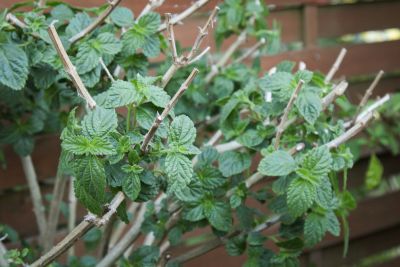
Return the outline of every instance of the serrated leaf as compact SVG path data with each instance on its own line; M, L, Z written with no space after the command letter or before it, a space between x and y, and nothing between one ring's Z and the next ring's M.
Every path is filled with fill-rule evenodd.
M260 163L258 167L258 171L265 175L272 176L282 176L287 175L294 171L298 167L295 161L290 154L282 150L278 150L264 157Z
M219 160L219 169L223 175L223 176L228 177L238 174L249 168L251 164L251 160L250 155L242 153L230 151L229 151L220 155Z
M314 92L310 90L303 90L305 91L301 91L295 103L296 106L299 112L305 120L309 123L313 125L318 118L322 110L322 105L321 100L317 93Z
M131 26L134 22L134 18L133 14L131 10L125 7L118 7L114 9L114 10L110 15L112 22L120 27L127 27Z
M193 171L192 162L188 158L183 155L174 153L169 153L165 160L165 170L168 177L168 183L171 188L170 190L173 191L173 188L177 187L178 188L182 188L189 184L192 178L194 172Z
M91 71L99 65L99 60L100 56L96 49L92 47L91 42L85 42L80 45L76 57L75 65L79 74L84 74Z
M102 207L102 203L101 203L90 195L85 189L81 182L75 178L74 183L74 191L77 198L90 212L100 215L103 211Z
M136 118L138 123L140 127L144 128L145 130L149 130L151 127L154 121L156 114L156 110L150 107L146 107L142 105L136 109ZM163 121L158 129L157 128L156 135L157 135L163 138L167 137L168 129L165 123Z
M102 56L102 54L114 55L120 52L122 48L122 44L120 42L115 36L114 34L107 32L105 32L100 34L96 37L96 41L98 41L98 47L97 48Z
M130 174L126 176L124 182L123 180L122 188L123 192L127 195L130 200L135 201L139 194L141 189L141 183L138 174L132 173L130 173Z
M74 14L72 10L66 5L62 4L59 4L52 9L50 13L53 18L58 20L62 22L63 21L71 20L74 16Z
M190 118L185 115L182 115L175 117L172 123L171 122L169 133L168 132L169 143L171 143L175 146L187 146L192 145L195 140L196 136L196 130L193 123L190 119Z
M291 182L288 188L287 195L287 205L290 212L293 216L297 217L301 215L307 211L311 207L313 203L316 198L316 191L315 186L311 183L309 181L297 178Z
M382 179L383 171L383 166L376 155L374 153L370 158L370 159L366 175L366 178L365 183L368 190L370 190L376 188L380 183Z
M322 178L328 174L332 167L332 158L328 148L325 146L320 146L322 147L315 148L311 150L305 155L301 164L301 168L296 171L302 178L307 180L310 182L317 184Z
M21 90L25 85L28 75L29 70L28 67L28 59L26 53L20 48L14 44L7 44L0 44L0 83L11 88L15 90Z
M292 81L294 77L291 73L285 72L277 72L271 75L266 75L265 77L261 79L260 83L260 87L265 91L267 91L272 92L273 96L278 97L278 99L282 101L287 100L289 99L291 95Z
M142 99L136 88L131 82L121 81L123 80L118 80L111 83L113 84L111 86L107 91L100 94L95 97L96 102L100 105L105 108L115 108L119 107L126 106L132 103L137 103Z
M71 19L66 29L66 34L71 37L77 34L84 29L91 23L91 19L89 15L86 13L78 13L73 17L75 18Z
M205 166L205 167L201 169L196 171L199 180L203 186L204 188L211 189L215 189L219 187L224 184L226 180L218 170L218 169L208 166Z
M316 201L318 205L325 209L329 209L332 205L333 196L332 187L328 177L324 177L319 184L316 189L317 190Z
M93 137L97 136L101 137L106 135L110 132L114 131L117 127L118 123L117 116L115 110L107 109L102 108L98 106L94 110L90 110L87 115L83 118L82 122L82 128L83 134L89 137Z
M185 210L183 215L184 219L189 221L193 221L193 222L201 220L205 218L203 206L201 205L194 207L187 210Z
M339 236L340 234L340 224L338 219L333 211L331 211L326 214L327 225L326 226L326 230L335 236Z
M168 95L166 91L165 92L162 88L152 85L150 85L144 89L143 92L147 99L151 102L158 107L162 107L163 108L168 104L170 100L170 96Z
M116 152L112 144L108 141L99 137L89 138L82 136L69 135L62 141L62 148L67 151L76 155L112 155L116 153Z
M203 205L204 213L211 225L218 230L228 232L232 226L232 220L231 216L230 207L227 203L221 202L207 202L208 205Z
M326 230L326 225L327 221L326 221L325 217L315 213L310 213L307 217L305 221L304 228L304 235L305 245L309 247L313 246L321 241L325 234Z
M75 163L75 167L74 169L76 177L82 187L81 189L83 190L82 194L86 194L89 196L83 196L86 198L90 198L98 201L101 206L105 203L105 197L106 181L105 172L103 164L96 156L89 156L81 159ZM90 209L90 207L86 207ZM95 214L99 214L98 212Z

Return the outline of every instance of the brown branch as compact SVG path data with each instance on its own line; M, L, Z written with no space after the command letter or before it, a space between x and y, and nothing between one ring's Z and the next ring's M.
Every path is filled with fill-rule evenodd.
M332 66L325 78L325 82L326 84L330 82L335 74L339 68L347 52L347 49L343 48L342 48L338 56L335 61L335 62Z
M136 20L138 20L143 16L149 13L150 12L154 11L155 9L159 7L163 4L165 0L149 0L148 2L137 18Z
M29 266L34 267L39 267L46 266L55 260L59 256L63 254L67 249L74 245L74 243L88 231L95 226L104 225L102 224L108 223L107 218L111 217L111 215L115 213L117 208L122 202L126 198L122 192L118 192L114 197L108 208L108 210L103 216L99 218L90 214L86 216L85 220L83 221L61 241L48 252L41 257Z
M45 243L45 239L47 228L47 223L45 213L45 208L43 203L42 196L39 185L36 172L30 155L22 157L20 157L24 173L29 186L30 194L32 199L33 209L35 216L40 235L40 242L42 245Z
M70 38L69 41L72 44L80 40L97 28L112 12L118 5L122 0L108 0L109 5L107 7L93 22L84 29L75 35Z
M85 99L89 107L92 109L96 107L96 103L87 90L77 72L75 67L72 63L65 50L57 32L53 24L51 24L48 29L49 35L64 66L65 70L69 75L77 90L79 95L84 99Z
M208 46L202 53L198 54L200 47L204 39L208 34L207 30L212 24L215 19L219 9L218 7L215 7L211 13L203 27L199 28L199 32L191 49L187 56L178 56L176 49L173 27L172 19L168 13L166 17L167 33L171 48L172 51L173 63L167 71L163 76L161 82L161 87L164 88L176 72L180 68L191 64L198 60L208 52L210 48Z
M170 44L171 50L172 52L173 64L179 64L178 61L178 57L176 45L174 30L173 24L171 24L171 14L169 13L166 14L167 33L168 38L167 38Z
M304 81L302 80L300 80L297 85L285 109L282 117L280 123L277 128L277 131L275 139L274 148L277 149L278 149L281 137L284 131L286 122L288 118L288 116L293 106L295 101L297 98L302 87L304 83Z
M181 13L177 15L172 17L171 21L171 25L172 23L174 25L180 22L192 14L207 3L210 0L200 0L190 6L189 8L185 10ZM164 31L167 27L166 23L164 23L160 25L158 29L158 32L160 32Z
M24 29L28 28L28 25L24 23L24 22L20 20L14 15L10 13L9 12L6 16L6 21L10 22L9 23L22 29ZM30 34L36 38L40 39L41 37L40 35L34 32L33 32Z
M129 230L124 236L109 252L96 266L99 267L106 267L111 266L136 239L139 235L141 226L144 220L144 215L146 210L146 206L145 203L143 203L137 215L137 219L135 222Z
M156 118L147 134L145 135L144 140L141 146L142 153L143 152L147 152L147 148L150 141L151 141L155 134L161 123L176 104L179 99L188 88L191 83L198 73L199 71L198 69L194 68L190 75L188 77L167 105L161 114L162 115L157 115Z
M348 83L345 81L341 81L340 83L333 88L331 92L326 95L322 100L322 110L326 110L329 106L331 104L340 96L343 95L346 90L348 86Z
M361 111L367 103L377 85L381 79L384 73L382 70L376 75L376 76L374 80L367 90L366 91L361 100L357 108L353 122L353 124L356 120Z
M235 60L234 63L239 63L243 61L254 53L262 46L266 43L266 42L265 38L262 38L261 40L257 42L254 46L250 47L246 52Z
M52 200L50 206L50 210L48 216L48 221L46 234L44 247L44 251L48 251L51 247L53 245L54 239L56 233L59 220L60 210L60 205L64 196L65 188L67 182L67 178L61 172L59 166L58 168L55 184L53 190L52 196Z

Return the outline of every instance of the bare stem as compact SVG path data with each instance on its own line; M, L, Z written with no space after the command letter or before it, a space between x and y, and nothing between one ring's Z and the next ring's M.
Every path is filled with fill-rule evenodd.
M188 88L191 83L198 73L198 69L194 68L193 70L186 80L181 86L174 96L172 98L165 108L161 114L157 116L150 129L145 136L141 148L141 150L146 153L149 142L151 141L155 134L161 123L166 117L176 104L179 99Z
M45 239L47 228L47 223L45 213L45 208L43 203L42 196L34 167L31 156L27 156L21 157L22 166L27 180L32 200L34 213L36 218L36 220L39 230L40 236L40 240L41 244L45 244Z
M34 267L39 267L46 266L55 260L58 256L62 255L65 251L75 244L76 241L92 228L97 225L97 226L104 225L104 223L108 223L108 220L105 218L109 218L115 213L117 208L125 198L124 194L122 192L118 192L114 197L109 206L107 212L103 216L99 218L90 214L86 216L85 220L83 221L76 227L61 241L48 252L42 256L29 266Z
M137 18L137 20L141 18L141 17L145 15L159 7L163 4L165 0L149 0L148 2Z
M59 219L61 203L64 195L65 187L67 182L67 178L62 174L60 170L57 171L55 185L53 191L51 204L50 205L50 209L48 217L48 222L45 241L44 247L44 251L48 251L51 247L53 245L55 234L56 233Z
M174 29L172 22L171 24L171 19L172 15L169 13L166 14L167 33L167 38L170 44L170 48L172 52L173 64L179 64L178 61L178 57L176 45Z
M99 62L109 78L113 83L115 80L114 78L107 67L102 58L100 56L99 61Z
M124 236L109 252L96 266L99 267L105 267L112 266L113 264L135 240L138 236L139 235L141 226L144 220L144 214L146 210L146 205L147 204L143 203L137 215L137 218L135 222L129 230Z
M244 53L233 62L235 63L239 63L243 61L254 53L262 46L266 43L266 42L265 38L262 38L262 39L255 44L255 45L250 48Z
M122 0L111 0L107 2L109 3L109 4L107 8L89 25L84 29L75 35L70 38L69 41L70 43L74 43L83 38L97 28L112 12L118 5L121 1Z
M199 0L193 4L187 9L185 10L181 13L175 16L173 16L170 22L170 23L174 25L180 22L192 14L207 3L210 0ZM166 23L164 23L160 25L158 29L158 32L160 32L164 31L167 27Z
M295 101L297 98L302 87L304 83L304 81L302 80L300 80L297 85L284 111L284 113L281 119L280 123L277 128L277 131L275 139L274 148L277 149L278 149L281 137L284 131L285 125L288 118L288 116L293 106Z
M348 83L345 81L341 81L340 83L333 88L331 92L328 93L322 100L322 110L326 110L329 106L331 104L335 101L335 99L344 94L348 86Z
M51 24L48 29L48 32L51 39L64 66L65 70L69 75L77 90L79 95L84 99L85 99L89 107L92 109L96 107L96 103L87 90L77 72L75 67L72 63L65 50L57 32L53 24Z
M331 81L333 77L336 73L340 66L347 52L347 49L343 48L342 48L338 56L335 61L335 62L332 66L325 78L325 82L326 84L330 82Z
M376 76L374 80L367 90L366 91L361 100L360 103L357 108L354 119L353 124L360 113L361 111L367 103L377 85L381 79L384 73L382 70L376 75Z
M69 194L68 198L69 202L68 204L69 208L68 227L68 232L72 232L75 227L76 217L77 201L74 190L74 181L75 177L71 176L70 178L69 187ZM74 256L75 252L74 251L74 246L72 245L68 251L68 256Z

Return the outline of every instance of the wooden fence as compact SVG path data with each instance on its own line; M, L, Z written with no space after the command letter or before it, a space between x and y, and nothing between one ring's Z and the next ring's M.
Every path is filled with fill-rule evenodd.
M400 1L381 0L369 1L359 1L349 4L332 4L326 0L272 0L266 2L274 6L268 19L270 23L276 19L282 26L282 39L284 43L302 43L303 50L288 51L272 56L261 58L262 66L267 70L281 60L304 61L310 69L328 70L342 46L337 45L324 47L319 44L322 38L337 38L347 34L354 34L366 31L400 28ZM350 266L366 257L400 245L400 192L393 192L382 196L361 201L358 207L350 216L350 250L347 258L342 259L342 237L336 238L329 236L316 248L305 253L302 257L303 266ZM382 69L387 73L375 92L380 96L387 92L393 92L400 88L400 40L389 40L381 42L357 44L347 44L348 53L336 77L345 76L350 79L358 76L373 75ZM19 158L7 147L5 151L8 166L7 170L0 170L0 223L9 224L25 237L33 236L36 232L36 224L27 222L35 222ZM45 136L38 139L33 158L41 184L43 192L51 192L51 178L55 175L60 142L52 136ZM245 257L225 257L226 253L222 247L209 254L200 257L186 264L187 267L204 266L241 266ZM191 45L197 33L194 29L203 22L206 17L202 15L197 15L188 19L176 29L177 39L184 45ZM350 186L354 187L361 186L368 160L363 158L350 173ZM399 158L388 154L381 154L380 158L384 164L386 177L400 172ZM188 0L166 0L166 4L159 9L160 13L170 12L175 13L182 11L192 3ZM367 86L368 81L352 82L349 91L353 99L360 97ZM148 0L126 0L121 2L138 14ZM68 3L87 6L97 6L106 2L101 0L69 0ZM400 266L400 259L396 258L379 266ZM16 0L0 0L0 8L10 7ZM221 1L212 0L201 10L205 12ZM244 46L250 46L251 40Z

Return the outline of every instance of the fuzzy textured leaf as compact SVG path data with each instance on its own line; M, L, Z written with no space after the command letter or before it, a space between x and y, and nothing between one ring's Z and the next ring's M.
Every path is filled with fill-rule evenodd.
M28 59L25 52L15 44L0 44L0 83L11 88L15 90L21 90L25 85L28 75L29 70L28 67Z
M288 175L296 169L297 165L295 161L290 154L284 151L280 150L272 153L264 157L260 163L258 167L258 171L265 175L272 176L281 176Z

